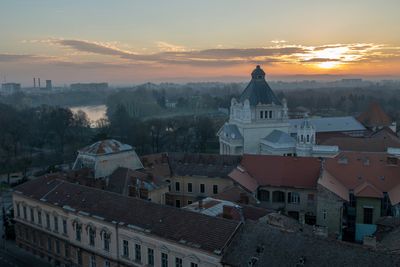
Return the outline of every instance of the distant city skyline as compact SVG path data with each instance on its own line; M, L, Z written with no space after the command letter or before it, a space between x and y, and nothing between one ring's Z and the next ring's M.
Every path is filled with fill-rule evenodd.
M400 2L395 0L381 1L317 1L313 0L297 1L238 1L234 0L208 1L107 1L97 0L77 1L23 0L2 2L0 12L0 78L2 83L5 76L8 82L20 82L25 86L33 85L33 77L53 80L56 86L76 82L104 81L114 84L129 84L145 82L232 81L248 80L248 73L259 63L267 73L267 79L314 79L334 77L357 77L371 79L400 79L400 37L398 33Z

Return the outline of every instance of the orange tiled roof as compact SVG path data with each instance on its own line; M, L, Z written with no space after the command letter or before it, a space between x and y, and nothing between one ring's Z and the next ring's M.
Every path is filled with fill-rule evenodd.
M359 121L367 127L390 126L392 122L392 120L383 110L378 103L371 103L366 111L361 114L357 117L358 122Z

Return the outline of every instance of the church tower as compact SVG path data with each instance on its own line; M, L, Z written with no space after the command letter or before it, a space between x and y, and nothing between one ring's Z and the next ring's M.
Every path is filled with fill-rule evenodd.
M306 114L302 121L297 130L296 151L298 156L311 156L313 147L316 143L316 132L315 127L310 121L307 114Z

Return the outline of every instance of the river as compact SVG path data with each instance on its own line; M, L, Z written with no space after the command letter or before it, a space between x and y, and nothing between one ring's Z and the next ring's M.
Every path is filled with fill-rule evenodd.
M69 107L73 113L75 113L79 110L80 110L84 111L87 115L92 124L96 121L102 118L106 118L106 112L107 108L106 105L93 105L89 106L79 106Z

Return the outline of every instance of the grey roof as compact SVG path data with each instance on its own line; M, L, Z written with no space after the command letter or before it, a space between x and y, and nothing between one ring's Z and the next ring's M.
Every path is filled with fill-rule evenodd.
M323 239L313 235L302 232L296 232L282 231L282 229L271 226L261 222L256 223L252 222L247 222L237 234L223 257L222 262L230 266L250 266L249 261L253 260L253 267L266 266L367 266L399 266L400 262L400 257L386 253L372 251L357 245L329 239ZM300 264L302 259L304 264Z
M239 99L240 102L244 102L247 98L249 101L251 106L255 106L260 103L263 104L272 104L281 105L281 103L267 83L265 79L265 74L263 70L258 65L252 73L252 78L250 82L240 96Z
M309 123L315 126L316 132L335 132L358 131L364 131L365 127L352 116L348 116L344 117L336 117L314 118L309 118ZM289 119L290 127L290 133L297 133L297 130L300 126L303 123L304 119Z
M201 176L215 178L213 177L228 178L229 173L240 163L241 156L210 154L179 153L169 153L168 156L170 168L173 175L184 176Z
M225 138L236 140L244 139L243 138L243 137L238 129L236 125L232 124L224 124L220 130L218 134L220 137L221 133Z
M290 135L282 131L278 130L273 130L272 132L262 139L270 142L272 143L285 144L287 144L294 145L296 142Z
M161 177L157 177L143 171L132 170L128 168L122 167L118 167L108 178L108 182L107 186L105 190L125 195L129 195L129 186L134 185L140 184L140 187L146 188L147 190L151 191L168 185L168 183L164 181Z

